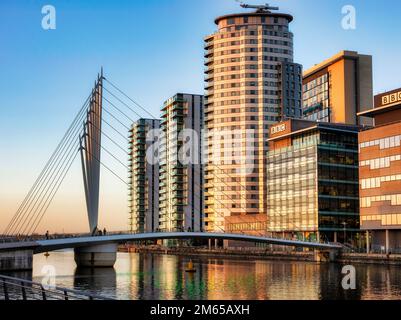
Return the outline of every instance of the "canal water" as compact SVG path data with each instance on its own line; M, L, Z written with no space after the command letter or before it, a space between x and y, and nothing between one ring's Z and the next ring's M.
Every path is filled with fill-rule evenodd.
M24 277L32 277L34 281L51 283L52 279L60 286L89 292L119 299L184 300L214 300L218 299L229 300L291 300L352 299L360 300L377 299L401 299L401 266L356 265L356 290L345 291L342 287L342 265L332 264L320 264L308 262L278 261L199 257L192 257L196 273L186 273L185 270L190 258L186 256L175 256L156 254L118 253L117 261L114 269L76 269L72 251L52 252L48 258L42 254L34 256L34 268L33 273Z

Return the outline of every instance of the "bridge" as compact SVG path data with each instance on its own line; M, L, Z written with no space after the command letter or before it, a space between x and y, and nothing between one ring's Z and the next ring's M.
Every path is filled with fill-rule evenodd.
M3 269L29 269L31 266L33 254L43 253L48 252L65 249L74 249L75 253L75 260L77 265L87 267L113 267L116 260L116 255L118 248L118 244L123 244L129 242L160 240L188 240L193 239L216 240L229 240L245 242L267 244L291 247L297 247L314 249L318 252L334 253L342 249L342 245L280 239L240 234L194 232L158 232L154 233L132 234L121 234L115 235L65 238L46 240L41 240L26 242L13 242L0 244L0 259L3 255ZM7 256L3 253L8 253L8 262L6 258ZM14 253L10 256L10 252Z
M229 234L222 228L220 233L188 232L160 232L137 234L125 234L97 236L99 208L100 169L102 165L124 183L128 183L102 162L101 157L102 150L108 153L122 165L126 166L113 153L106 149L102 143L102 139L104 135L120 148L124 150L123 146L117 144L110 136L105 134L101 124L106 124L122 136L125 136L103 118L104 111L126 128L131 125L126 125L103 106L105 100L112 106L131 121L130 117L113 103L102 95L104 90L134 113L140 115L115 95L120 93L142 109L148 112L117 87L105 78L102 71L98 76L92 91L54 153L17 211L3 233L5 238L9 239L16 236L21 236L29 239L36 231L47 211L77 155L80 154L89 231L92 236L59 239L7 242L0 244L0 270L15 270L32 269L33 254L63 249L74 249L77 266L94 267L112 267L115 262L118 244L129 242L154 240L183 239L232 240L237 241L295 247L311 248L319 252L335 252L341 250L341 245L269 238L263 235L255 236L240 234ZM103 86L106 80L116 90L116 94Z
M164 240L189 240L193 239L216 240L229 240L245 242L267 244L283 246L298 247L316 249L340 250L343 246L336 244L331 244L280 239L276 238L260 237L241 234L210 233L204 232L158 232L156 233L130 234L123 234L103 236L89 237L62 238L58 239L30 241L31 242L13 242L0 244L0 251L28 249L33 250L34 254L59 250L68 249L99 245L116 244L121 244L129 242Z

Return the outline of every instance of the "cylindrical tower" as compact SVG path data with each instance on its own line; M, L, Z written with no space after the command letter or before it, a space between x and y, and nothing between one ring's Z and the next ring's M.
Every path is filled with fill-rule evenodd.
M226 229L227 217L237 216L247 222L249 229L253 228L252 217L261 214L266 215L267 186L266 179L266 160L269 126L280 121L282 116L281 97L282 83L281 85L280 67L283 62L293 62L293 35L289 30L289 25L293 18L290 14L272 13L267 7L252 13L234 14L218 17L215 22L218 27L217 32L205 38L205 90L205 124L207 131L206 145L207 155L205 175L205 212L208 231L234 231Z

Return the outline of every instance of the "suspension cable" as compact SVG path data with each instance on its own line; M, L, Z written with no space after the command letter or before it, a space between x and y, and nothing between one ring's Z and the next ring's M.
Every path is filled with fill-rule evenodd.
M66 176L75 160L77 155L78 155L78 152L77 152L72 160L69 165L66 171L65 172L63 177L56 190L48 203L48 204L37 222L31 233L32 234L34 234L36 231L44 216L53 200L55 196L63 182Z
M138 103L130 97L119 88L111 82L108 79L104 78L107 83L108 83L123 95L132 102L140 108L152 118L156 119L157 117L152 114L145 108Z
M7 233L8 235L13 228L14 230L17 223L23 219L33 202L42 188L49 176L51 177L55 171L55 165L59 160L66 148L71 139L76 133L77 124L80 122L84 115L82 113L85 109L88 103L88 98L87 100L74 120L66 134L63 138L58 147L53 155L50 159L47 165L31 189L31 192L26 197L23 204L18 212L14 215L14 219L10 223L7 229Z
M103 96L103 99L106 101L114 108L127 118L129 121L134 122L136 122L133 119L124 112L118 107L109 100ZM139 116L140 118L140 115Z
M46 182L45 188L41 192L25 219L23 220L22 225L18 228L17 233L20 233L21 231L25 231L27 227L31 222L34 216L38 215L38 210L45 200L45 204L49 197L48 195L50 190L50 195L54 188L54 184L58 182L60 178L60 172L63 172L64 168L68 163L67 159L70 159L71 155L73 155L76 148L74 145L77 140L78 135L82 130L82 129L77 132L75 137L71 140L67 150L63 156L62 162L61 159L56 168L56 172L50 180ZM30 214L33 212L33 215ZM67 160L67 164L66 163Z
M102 109L114 119L118 122L124 127L128 130L130 130L130 128L123 123L123 122L118 119L110 112L103 106L103 108Z
M70 126L54 152L48 161L44 168L26 196L17 211L14 215L12 219L4 231L4 234L7 234L9 230L14 224L15 220L20 216L20 212L25 208L27 202L31 199L32 195L36 190L38 185L42 180L44 176L48 171L49 167L50 167L52 162L57 155L59 151L62 147L65 141L68 137L73 129L74 123L78 119L88 103L90 97L88 97L84 104L78 113L73 122Z
M129 169L127 165L125 164L120 160L111 152L106 148L99 143L99 142L95 140L97 139L94 139L94 137L90 137L91 140L97 144L97 146L99 146L111 156L125 168L128 170Z
M121 181L126 185L129 186L129 184L122 178L116 173L102 162L101 160L94 156L91 152L87 151L94 159L104 167L110 172L117 178Z

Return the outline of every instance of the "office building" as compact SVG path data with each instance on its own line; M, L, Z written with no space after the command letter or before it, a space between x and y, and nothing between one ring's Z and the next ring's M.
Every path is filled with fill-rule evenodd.
M141 233L157 231L159 224L159 212L158 208L159 194L159 166L158 161L152 158L152 149L156 141L159 128L160 128L160 120L148 119L140 119L134 123L131 129L129 137L129 206L130 228L131 232Z
M199 231L203 230L204 219L203 214L203 170L201 162L202 149L201 142L201 131L203 127L203 96L178 93L164 103L162 111L160 150L160 192L159 205L160 215L159 226L161 231Z
M303 118L308 120L324 122L351 124L370 125L371 121L367 118L361 117L358 121L357 113L371 109L373 104L372 57L368 55L362 55L356 52L350 51L342 51L329 59L322 62L305 71L303 75Z
M375 126L359 133L360 165L361 228L367 232L368 250L391 253L401 252L401 88L393 91L375 96L375 109L360 113L359 116L373 118Z
M278 65L278 72L280 77L279 88L279 96L281 115L280 120L283 121L292 118L303 118L302 107L303 102L302 89L302 72L303 68L300 64L288 62L283 62Z
M205 90L205 126L207 131L205 181L205 201L206 227L208 231L240 230L245 223L252 231L265 232L267 202L266 165L267 141L270 125L279 122L284 118L301 116L301 75L302 71L301 66L293 63L293 36L288 26L293 19L292 15L270 12L276 8L260 7L256 12L232 14L219 17L215 20L218 30L205 38Z
M269 151L267 155L268 175L268 232L273 236L283 236L287 238L291 238L340 242L351 242L359 231L358 164L358 126L326 123L292 119L271 127L271 133Z

